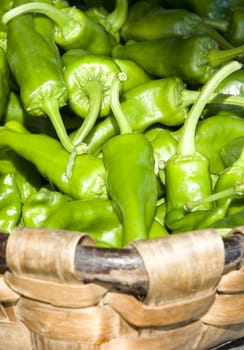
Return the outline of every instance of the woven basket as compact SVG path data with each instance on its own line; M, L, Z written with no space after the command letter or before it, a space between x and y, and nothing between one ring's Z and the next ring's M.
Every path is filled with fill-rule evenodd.
M9 271L5 273L1 288L1 325L0 350L120 350L172 350L204 350L244 336L244 268L223 274L225 255L223 241L215 231L210 229L133 243L132 247L141 255L147 273L149 282L147 296L142 300L130 294L116 291L112 288L101 284L82 282L82 274L78 275L74 267L74 253L77 245L93 245L92 240L85 235L75 232L16 229L10 236L7 248L7 260ZM244 233L244 226L232 231L230 235Z

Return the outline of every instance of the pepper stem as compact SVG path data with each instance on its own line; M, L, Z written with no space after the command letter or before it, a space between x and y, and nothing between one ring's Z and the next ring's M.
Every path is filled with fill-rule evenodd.
M201 30L215 40L221 48L226 49L232 49L233 47L219 32L212 27L208 25L207 24L207 23L203 21L200 25L199 31L200 30L201 32Z
M233 49L222 50L214 49L210 49L210 51L208 53L208 62L211 67L217 67L235 58L236 57L244 54L244 45L241 46L232 48Z
M127 79L127 75L123 72L119 72L118 74L115 74L111 84L110 96L111 102L111 108L115 118L119 126L120 132L121 134L132 133L132 129L129 124L127 120L121 107L120 101L119 99L121 82L126 80Z
M45 3L33 2L35 3L28 3L21 5L18 6L6 12L2 17L2 23L6 24L11 20L16 17L20 15L29 13L34 12L39 13L45 15L51 19L55 24L62 28L66 27L70 27L72 25L71 20L72 22L72 18L65 13L60 10L62 9L59 9L49 4ZM81 25L75 22L74 23L75 26L79 25L80 26Z
M244 107L244 97L240 96L233 95L221 93L212 93L210 97L209 98L207 103L218 103L232 105L243 107ZM195 102L199 97L200 91L196 91L186 89L182 91L181 96L181 106L186 107L187 107Z
M209 25L213 28L219 31L224 32L224 33L228 31L230 23L227 20L218 18L210 18L204 17L203 19L204 23L208 24Z
M79 153L79 146L92 129L97 119L101 108L102 100L102 91L101 84L97 81L89 81L86 85L86 92L88 96L89 100L89 109L88 113L83 122L81 126L78 130L73 140L73 143L76 147Z
M196 208L202 205L219 200L225 198L229 198L232 196L239 195L243 195L244 193L244 183L239 183L238 181L235 185L227 189L218 192L199 200L197 200L185 203L184 207L185 211L189 212L193 211Z
M231 61L224 66L219 69L208 81L201 90L198 98L191 108L188 115L183 127L181 136L178 145L177 149L177 153L183 155L190 155L195 153L195 132L198 121L211 95L217 87L227 76L236 71L242 68L242 64L237 61Z
M51 121L53 125L59 139L63 146L68 152L72 152L74 148L74 147L68 135L63 122L59 109L59 107L57 99L43 99L42 104L42 108L45 114L47 114Z
M106 23L105 27L108 31L117 32L121 29L125 22L127 18L128 8L128 0L117 0L116 3L114 10L106 16Z

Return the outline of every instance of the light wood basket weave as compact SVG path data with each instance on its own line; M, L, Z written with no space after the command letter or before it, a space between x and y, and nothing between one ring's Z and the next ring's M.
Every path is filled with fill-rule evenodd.
M92 240L88 236L75 232L16 229L10 236L7 247L7 262L9 269L0 279L0 350L161 350L199 350L210 349L218 345L244 336L244 268L224 274L224 250L223 241L215 231L210 229L133 243L132 245L142 257L148 276L149 284L147 296L142 300L123 292L119 292L100 284L82 282L82 274L78 276L74 269L74 252L77 245L93 245ZM244 234L244 227L240 227L229 234Z

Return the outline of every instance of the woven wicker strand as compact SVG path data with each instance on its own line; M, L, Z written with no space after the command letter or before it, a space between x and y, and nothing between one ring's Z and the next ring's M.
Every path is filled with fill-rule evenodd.
M24 275L42 277L46 279L62 281L76 281L74 269L74 256L77 245L82 244L86 244L91 245L95 243L93 241L88 235L77 232L61 230L41 229L33 229L20 227L16 227L10 235L8 241L6 253L6 257L8 268L13 272Z

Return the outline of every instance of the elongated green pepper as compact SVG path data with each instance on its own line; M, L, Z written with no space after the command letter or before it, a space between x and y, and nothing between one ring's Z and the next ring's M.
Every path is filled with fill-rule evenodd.
M114 209L120 220L123 230L123 246L128 244L130 241L147 238L152 224L156 209L157 199L157 182L156 175L154 171L154 160L153 149L147 138L142 134L133 134L129 126L119 103L119 96L120 80L125 75L121 75L114 78L111 89L111 107L120 128L121 134L111 138L103 147L103 158L107 174L107 184L108 192L113 204Z
M116 45L112 52L113 57L118 58L131 59L140 65L150 74L157 77L177 76L190 85L197 85L206 83L213 74L220 66L234 58L244 53L244 46L226 50L220 50L216 41L207 35L192 35L191 37L184 39L180 37L170 37L159 39L149 40L138 42L128 41L123 45Z
M25 159L35 165L41 175L62 192L67 194L72 198L77 199L97 197L102 198L107 198L107 191L105 177L106 173L102 159L96 158L89 155L79 155L76 157L71 178L67 178L66 173L67 163L71 154L64 149L59 141L45 134L36 134L30 133L24 129L22 125L16 122L7 125L0 128L0 149L9 148Z
M233 61L218 70L214 75L202 88L199 98L192 107L187 118L180 136L176 154L167 161L165 167L166 206L165 222L167 227L173 231L184 231L188 229L191 224L195 221L195 226L201 219L202 212L212 210L213 206L211 202L202 203L195 207L196 215L194 212L188 217L185 211L185 203L198 201L204 198L209 197L212 193L212 181L209 170L209 164L207 159L200 153L196 152L195 139L195 132L199 118L205 106L207 100L209 96L223 79L234 71L239 69L243 66L236 61Z
M28 3L19 6L15 5L12 9L4 14L2 18L3 23L7 23L20 15L28 13L40 13L49 17L55 24L55 42L64 50L78 48L82 48L95 53L109 55L116 42L115 38L105 30L103 26L95 22L82 11L78 8L74 6L70 7L56 8L55 6L38 2Z
M177 36L185 38L197 33L207 34L215 40L221 48L226 49L233 47L226 39L226 38L217 31L210 25L204 21L204 19L195 13L186 10L181 8L175 9L166 9L159 5L150 8L146 13L137 17L133 15L131 20L129 15L127 20L121 31L122 38L126 41L131 40L140 41L151 40L168 37ZM134 4L129 10L133 12L133 7L138 7L142 3L139 1Z
M134 132L143 132L152 125L161 124L164 126L179 126L183 124L187 116L189 106L199 98L199 91L190 90L185 88L185 85L181 79L177 77L167 77L169 78L155 79L151 80L122 93L121 100L121 107L130 126ZM85 140L88 145L90 152L95 154L100 151L102 144L111 137L119 133L118 126L113 115L110 115L95 126ZM243 107L243 99L236 96L218 95L212 94L209 102L217 103L218 101L224 103L236 104Z
M230 1L222 0L206 0L203 2L201 2L197 0L186 0L183 2L180 0L166 0L166 2L170 7L177 8L184 8L194 12L200 15L200 16L214 18L227 18L230 8Z
M60 140L65 149L71 152L74 148L68 136L59 111L60 107L66 104L68 96L63 77L63 70L61 58L56 49L46 41L42 35L35 30L33 19L32 15L25 15L13 19L8 25L8 34L7 57L11 71L20 89L20 95L23 104L28 113L34 116L46 114L50 118ZM14 5L25 2L25 0L15 0ZM23 43L20 37L25 38L25 48L23 51Z

